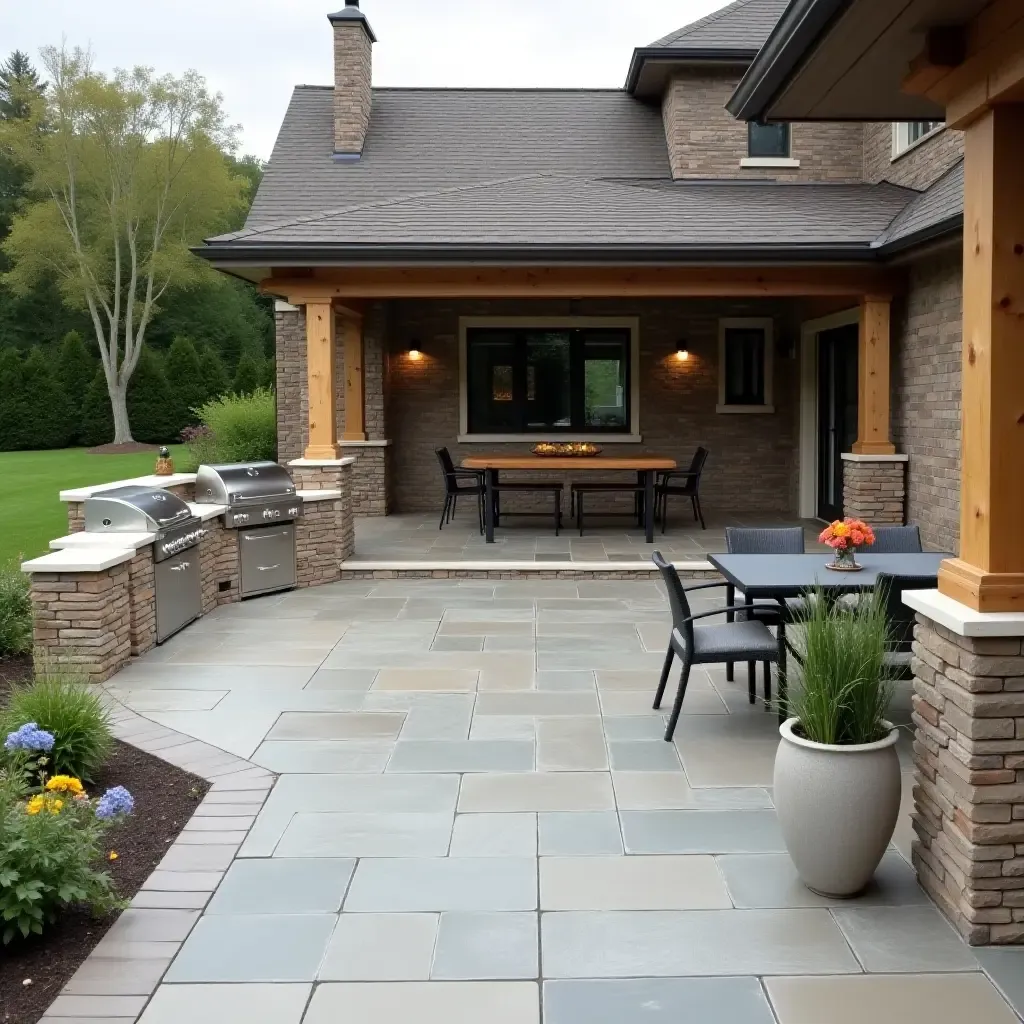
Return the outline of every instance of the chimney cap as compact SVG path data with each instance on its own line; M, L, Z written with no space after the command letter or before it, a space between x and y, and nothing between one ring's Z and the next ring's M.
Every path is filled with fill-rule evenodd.
M371 42L376 42L376 37L365 15L359 8L359 0L346 0L344 9L328 15L329 20L334 27L348 23L357 23L362 25Z

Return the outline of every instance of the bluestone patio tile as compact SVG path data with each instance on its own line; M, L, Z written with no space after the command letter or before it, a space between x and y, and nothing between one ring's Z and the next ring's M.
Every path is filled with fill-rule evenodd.
M925 906L897 907L850 907L833 909L833 915L861 963L867 971L891 973L904 972L909 973L971 971L978 969L978 960L937 909L929 904Z
M355 867L355 861L350 859L324 859L276 857L272 859L237 860L229 870L205 912L209 915L250 915L335 913L340 910L343 898Z
M539 814L539 852L541 856L589 856L622 855L624 851L617 814L613 811L592 812L543 812Z
M613 741L608 744L612 769L618 771L682 771L682 766L672 745L661 740L643 740L641 741Z
M441 668L433 669L410 667L382 667L372 687L372 691L419 691L442 692L471 692L477 689L479 670L473 669Z
M534 979L538 977L538 916L534 913L449 913L441 915L431 976L434 980L475 980Z
M310 996L311 984L205 984L201 985L163 985L148 1004L139 1024L283 1024L299 1024Z
M275 857L307 858L332 856L353 857L438 857L447 855L453 826L453 816L449 814L339 812L315 813L300 812L293 816L274 852Z
M713 1024L777 1024L758 979L751 977L713 978L549 981L544 984L543 999L546 1024L656 1024Z
M200 920L168 971L165 981L178 983L219 982L272 982L313 981L336 922L334 915L310 914L306 915L253 915L207 916Z
M341 916L327 949L319 974L320 981L424 981L429 979L437 932L439 914L433 913L391 914L345 914Z
M124 1018L131 1020L141 1013L147 1002L147 995L87 995L59 994L47 1011L48 1019L76 1020L120 1019Z
M124 911L107 933L112 941L184 941L199 918L199 912L194 910L178 909L147 909L131 908Z
M600 714L596 694L581 692L522 691L518 692L494 692L482 693L477 697L476 715L521 715L549 717L554 716L595 716Z
M237 851L237 845L189 845L175 843L168 851L158 865L158 870L165 871L224 871L229 867ZM204 835L209 833L186 833Z
M729 853L766 853L783 852L785 847L774 811L663 810L659 811L622 811L620 815L626 852L637 854L684 853L724 854Z
M306 685L305 690L340 690L365 691L370 689L377 675L377 669L322 669L317 671Z
M121 959L111 959L91 956L76 972L62 991L67 995L135 995L148 996L155 990L170 963L170 958L128 961Z
M254 762L275 772L291 774L302 773L378 773L383 771L393 750L394 744L387 742L321 741L298 741L266 741L257 749L252 758Z
M532 813L472 813L456 815L449 854L453 857L533 857L537 855L537 816Z
M517 774L493 773L467 776L463 779L458 806L459 811L578 811L615 809L610 774L595 772L536 772Z
M535 674L536 689L544 691L567 692L565 691L593 691L595 687L595 678L593 670L574 670L556 671L540 671Z
M375 912L430 911L523 911L537 909L537 863L532 858L481 858L364 859L359 862L344 905L345 911Z
M132 908L147 909L169 909L202 910L212 896L212 892L168 892L144 889L140 891L133 897L131 904Z
M1020 1016L1024 1017L1024 948L975 948L973 951L981 966Z
M537 769L544 771L603 771L608 769L608 757L600 720L596 717L583 717L578 719L568 718L540 718L536 720L537 738ZM480 716L483 721L487 716Z
M401 713L378 712L358 713L314 713L288 712L281 715L267 736L267 740L395 740L405 723L405 715Z
M464 773L485 772L533 771L535 763L535 750L532 742L498 740L485 742L466 740L399 740L387 767L388 772L460 772Z
M597 912L546 913L542 915L543 976L547 978L654 977L855 973L861 969L827 910L753 911L701 910L697 911Z

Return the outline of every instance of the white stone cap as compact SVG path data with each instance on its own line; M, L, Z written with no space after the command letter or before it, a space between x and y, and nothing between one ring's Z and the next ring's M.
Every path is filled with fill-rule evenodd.
M229 505L219 504L210 504L186 503L192 514L204 522L208 521L227 512L229 508Z
M336 500L342 497L343 491L335 489L322 489L318 490L299 490L295 493L305 502L313 502L329 500Z
M1024 637L1024 612L980 612L958 602L934 589L926 590L911 590L903 592L903 603L942 626L959 635L967 637Z
M155 542L157 534L153 532L122 533L114 534L86 532L78 532L50 541L49 548L56 550L65 550L102 547L108 550L120 550L130 548L137 550Z
M82 501L98 493L115 488L131 485L164 489L179 485L194 483L196 479L196 474L186 473L177 473L167 476L150 475L62 491L59 496L61 501L69 502Z
M56 551L22 563L21 570L28 573L97 573L133 559L136 553L134 549L121 549L104 546L81 546L66 550Z
M841 460L851 462L876 463L894 463L907 462L910 457L906 454L871 454L841 453Z
M535 572L562 571L596 572L619 571L658 571L652 560L621 561L550 561L540 562L521 560L440 561L435 559L391 561L350 559L341 563L340 569L362 571L480 571ZM709 561L671 561L678 571L718 572Z
M348 448L371 447L387 447L393 444L393 440L338 440L339 447Z
M288 465L294 467L305 468L328 467L335 467L351 465L356 462L355 457L350 456L334 460L309 460L302 458L290 461Z

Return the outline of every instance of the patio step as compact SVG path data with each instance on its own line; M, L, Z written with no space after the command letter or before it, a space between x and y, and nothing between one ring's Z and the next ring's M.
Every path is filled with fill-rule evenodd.
M344 561L341 565L341 579L422 578L497 579L656 579L660 574L649 560L611 561L456 560L373 560L356 558ZM698 560L679 560L673 563L682 579L718 579L718 573L708 561Z

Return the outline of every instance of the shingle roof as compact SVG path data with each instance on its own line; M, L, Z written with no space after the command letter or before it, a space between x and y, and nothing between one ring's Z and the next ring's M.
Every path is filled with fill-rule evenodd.
M247 227L364 202L473 182L532 173L657 177L670 175L665 135L660 112L616 90L375 89L363 157L356 163L333 162L333 89L302 86L295 90L269 164L247 220Z
M875 242L876 247L892 250L909 246L962 223L964 195L963 161L960 161L923 192L917 195L893 220Z
M377 253L423 255L431 252L556 250L561 252L602 254L632 252L641 258L670 253L681 259L692 253L718 252L725 258L755 251L804 253L869 252L871 244L915 193L892 185L784 184L745 182L695 182L683 183L599 180L560 175L532 174L350 205L328 212L247 229L212 241L239 248L314 248L367 256Z
M758 51L787 7L789 0L735 0L737 1L653 42L649 48L710 50L714 49Z

